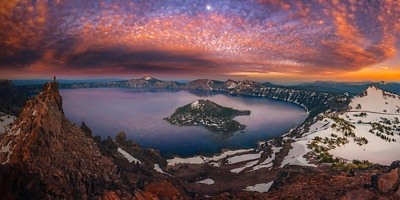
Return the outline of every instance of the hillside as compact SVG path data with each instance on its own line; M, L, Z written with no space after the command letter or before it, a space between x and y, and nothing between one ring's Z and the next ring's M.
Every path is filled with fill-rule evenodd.
M199 100L192 103L179 108L174 112L171 116L164 119L171 124L175 125L186 126L203 126L207 129L213 132L218 133L224 133L222 134L232 133L237 131L244 130L246 126L232 119L237 116L246 115L250 115L250 111L242 111L229 108L221 106L211 101L207 100Z
M302 137L298 139L292 144L293 148L289 153L290 157L285 163L290 163L297 162L303 164L308 163L304 157L313 158L312 160L321 160L337 163L342 159L351 161L356 159L361 160L368 160L369 162L383 164L389 164L400 157L393 153L400 150L400 125L398 108L400 104L400 96L388 92L374 86L370 86L364 91L352 99L349 105L349 110L341 113L328 113L320 114L310 126L301 133Z

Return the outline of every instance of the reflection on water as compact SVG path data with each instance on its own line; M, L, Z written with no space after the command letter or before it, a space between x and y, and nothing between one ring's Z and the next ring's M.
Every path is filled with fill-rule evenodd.
M84 121L92 130L94 135L100 135L103 139L109 136L115 137L116 133L120 131L125 131L128 138L140 143L144 147L148 146L159 150L163 156L170 157L174 155L184 156L201 155L209 155L218 153L223 149L251 148L256 146L258 141L269 139L286 132L300 123L308 116L303 108L290 103L272 100L266 98L229 96L221 94L215 94L207 97L204 93L201 97L187 91L167 90L153 90L110 88L92 88L88 89L60 90L63 100L64 112L69 119L79 125ZM210 132L203 127L184 127L171 125L162 119L169 116L178 108L199 99L207 99L226 107L230 107L241 110L251 110L251 116L239 116L234 119L241 123L247 125L244 133L238 132L228 137Z

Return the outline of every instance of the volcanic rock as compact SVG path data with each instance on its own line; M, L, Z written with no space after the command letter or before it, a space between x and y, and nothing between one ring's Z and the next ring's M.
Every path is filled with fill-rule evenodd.
M91 137L92 137L92 132L90 128L85 124L86 123L82 121L82 123L80 129L84 132L86 136Z
M380 175L378 181L378 189L381 191L386 193L387 192L395 190L398 187L399 183L399 171L397 167L396 169L395 169L388 173Z
M34 98L28 100L24 105L22 110L9 131L0 135L0 186L1 198L18 199L118 199L123 198L131 200L135 192L139 191L135 183L143 176L147 177L149 183L155 182L153 174L154 168L145 168L131 164L116 150L118 146L110 137L104 141L98 143L65 117L62 107L62 99L59 93L57 81L45 84L42 92ZM157 174L159 180L163 180L163 174ZM167 186L172 187L179 191L172 183ZM163 194L158 194L159 198L164 198ZM102 152L110 152L108 155ZM98 146L102 146L102 151Z
M126 146L126 133L122 131L120 132L116 135L116 142L122 146Z

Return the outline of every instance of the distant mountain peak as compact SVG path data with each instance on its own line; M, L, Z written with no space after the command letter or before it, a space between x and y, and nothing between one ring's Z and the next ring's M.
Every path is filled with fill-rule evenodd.
M375 92L382 93L383 96L385 92L388 93L382 89L381 88L376 86L377 85L371 85L362 92L358 95L356 96L359 97L363 97L369 95L367 94L377 93Z
M350 107L355 111L366 111L378 113L399 114L400 112L400 96L396 94L386 91L375 85L371 85L358 95L351 100Z
M151 76L144 76L140 79L147 80L147 81L150 80L155 79Z

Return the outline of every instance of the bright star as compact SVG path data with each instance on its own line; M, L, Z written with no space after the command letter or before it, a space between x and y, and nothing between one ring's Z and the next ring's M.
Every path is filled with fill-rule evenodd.
M208 11L209 10L211 9L211 6L208 6L206 7Z

